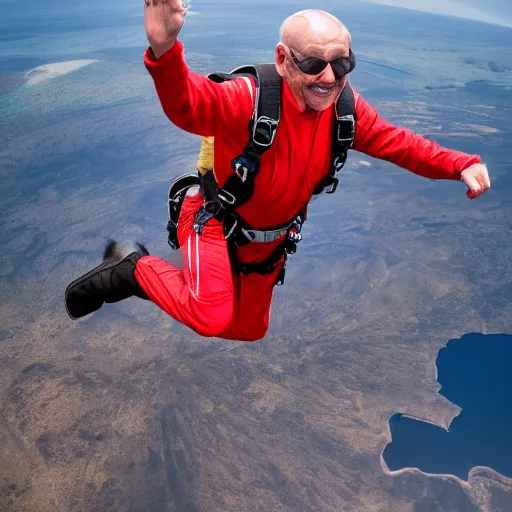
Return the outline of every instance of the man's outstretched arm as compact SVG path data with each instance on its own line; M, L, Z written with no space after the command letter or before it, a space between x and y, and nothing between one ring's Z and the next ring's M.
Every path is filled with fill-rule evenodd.
M144 53L144 62L155 83L156 90L165 113L170 120L181 129L202 136L215 136L238 130L246 130L253 108L254 84L251 80L242 78L218 84L207 78L191 71L185 62L183 45L177 38L185 20L186 9L182 0L146 0L144 8L145 28L150 45Z
M473 198L477 197L490 187L490 183L487 170L478 155L471 155L458 151L445 148L434 142L405 128L394 126L380 117L379 113L360 95L356 93L356 106L357 128L353 148L376 158L389 161L414 173L432 179L447 179L463 181L468 185L468 197Z

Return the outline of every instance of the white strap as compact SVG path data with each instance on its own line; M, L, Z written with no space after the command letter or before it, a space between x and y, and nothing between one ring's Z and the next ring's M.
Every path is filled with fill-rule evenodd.
M251 98L251 101L254 101L253 94L252 82L251 81L249 78L244 76L243 79L246 83L249 89L250 94Z

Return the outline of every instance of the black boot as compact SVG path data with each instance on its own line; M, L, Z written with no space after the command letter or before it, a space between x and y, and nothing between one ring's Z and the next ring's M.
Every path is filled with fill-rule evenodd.
M150 254L146 248L137 242L127 249L123 249L116 241L110 241L105 249L103 262L68 285L65 292L65 300L67 313L73 319L80 318L96 311L105 303L113 303L134 296L144 299L149 299L134 277L134 272L137 261L142 257Z

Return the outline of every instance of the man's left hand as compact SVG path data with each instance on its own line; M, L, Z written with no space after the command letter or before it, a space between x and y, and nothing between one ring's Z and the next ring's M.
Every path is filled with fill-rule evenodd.
M490 180L487 168L485 165L477 163L472 165L461 172L461 179L468 187L466 194L468 198L473 199L478 197L490 188Z

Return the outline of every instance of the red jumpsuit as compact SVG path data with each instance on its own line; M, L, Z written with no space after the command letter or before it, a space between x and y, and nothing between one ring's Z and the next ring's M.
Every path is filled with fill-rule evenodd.
M207 223L200 237L191 228L192 218L201 205L202 196L185 198L181 213L178 234L184 261L183 269L179 269L155 256L142 257L136 266L135 277L150 299L171 316L201 335L255 342L267 332L273 290L279 270L271 274L232 275L226 243L221 224L214 219ZM280 123L273 146L263 155L252 198L237 210L247 223L257 229L270 228L288 221L309 202L316 185L329 170L331 137L334 108L320 112L300 109L284 80ZM215 175L221 187L231 173L231 160L242 152L248 139L248 122L252 116L255 85L251 79L241 78L218 84L191 71L185 62L182 42L177 41L171 49L157 60L149 47L144 54L144 62L153 79L163 110L172 123L186 131L202 136L214 136ZM429 178L459 180L461 171L481 159L477 156L446 149L404 128L393 126L381 118L375 109L356 93L356 129L353 149L393 163L415 173ZM251 243L237 250L241 261L263 261L281 240L273 242Z

